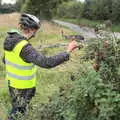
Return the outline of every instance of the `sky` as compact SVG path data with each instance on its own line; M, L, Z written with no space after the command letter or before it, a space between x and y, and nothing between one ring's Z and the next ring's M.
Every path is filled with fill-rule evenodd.
M2 0L2 4L5 3L9 3L14 4L16 0ZM83 0L77 0L83 2L85 1Z
M77 0L83 2L86 0Z
M15 0L2 0L2 4L5 3L9 3L13 4L17 1Z

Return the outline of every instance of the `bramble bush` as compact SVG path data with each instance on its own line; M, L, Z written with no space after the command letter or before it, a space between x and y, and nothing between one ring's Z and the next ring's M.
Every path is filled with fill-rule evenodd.
M120 118L120 46L120 40L115 37L113 33L100 30L97 34L97 39L93 42L88 42L86 47L84 48L87 53L82 57L81 62L82 63L78 65L78 69L74 73L74 81L73 81L62 86L59 89L55 94L50 97L48 103L40 104L36 103L33 107L31 107L30 111L26 117L25 119L26 119L30 120L31 118L35 120L119 120ZM91 62L92 60L93 64L92 66Z

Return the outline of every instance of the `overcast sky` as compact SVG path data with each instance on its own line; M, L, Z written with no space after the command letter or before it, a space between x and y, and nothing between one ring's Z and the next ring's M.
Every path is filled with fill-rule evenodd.
M83 2L86 0L77 0Z
M17 1L15 0L2 0L2 4L5 3L9 3L13 4Z
M16 0L2 0L2 4L5 3L9 3L14 4ZM83 2L85 0L77 0Z

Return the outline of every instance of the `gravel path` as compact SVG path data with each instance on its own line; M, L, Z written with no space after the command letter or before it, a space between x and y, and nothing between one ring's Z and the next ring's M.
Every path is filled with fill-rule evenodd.
M79 34L83 35L85 38L85 39L96 38L96 33L95 35L94 29L86 27L81 27L78 25L77 25L67 22L56 20L54 20L52 21L60 25L67 27L72 30ZM120 39L120 33L114 33L115 36Z

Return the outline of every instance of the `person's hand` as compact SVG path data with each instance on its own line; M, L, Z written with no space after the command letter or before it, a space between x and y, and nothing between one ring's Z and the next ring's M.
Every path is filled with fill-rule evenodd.
M77 48L77 43L74 39L74 41L70 42L68 46L67 51L69 53L73 51L73 50Z

